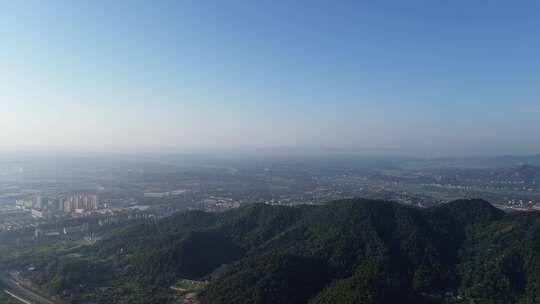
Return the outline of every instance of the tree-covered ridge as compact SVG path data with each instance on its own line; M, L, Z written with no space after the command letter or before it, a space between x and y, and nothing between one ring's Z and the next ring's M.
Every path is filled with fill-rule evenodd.
M98 245L64 253L69 256L40 257L34 261L38 268L37 281L53 293L64 293L73 304L91 300L98 303L166 303L174 300L170 287L181 279L199 280L212 278L207 289L199 295L203 303L540 303L540 215L536 213L506 214L482 200L460 200L430 209L417 209L389 202L357 199L337 201L321 206L284 207L263 205L249 205L223 214L212 214L197 211L182 213L154 223L141 224L117 230ZM74 274L78 271L86 271L84 275Z

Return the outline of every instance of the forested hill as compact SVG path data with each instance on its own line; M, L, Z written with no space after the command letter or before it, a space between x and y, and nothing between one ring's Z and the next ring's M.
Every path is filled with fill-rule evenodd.
M198 280L212 278L207 289L199 294L202 303L540 303L540 215L536 213L505 214L483 200L459 200L433 209L417 209L388 202L357 199L338 201L321 206L284 207L263 205L251 205L221 214L198 212L182 213L153 224L139 225L120 230L97 245L80 250L78 260L84 259L85 276L80 283L71 273L76 266L65 267L64 263L77 263L71 258L58 257L41 262L40 283L53 292L69 293L74 303L90 300L101 303L137 303L165 303L173 300L169 287L180 279ZM93 270L99 278L99 282L91 282ZM104 275L104 268L111 268L111 275ZM66 284L63 278L71 275L72 279Z

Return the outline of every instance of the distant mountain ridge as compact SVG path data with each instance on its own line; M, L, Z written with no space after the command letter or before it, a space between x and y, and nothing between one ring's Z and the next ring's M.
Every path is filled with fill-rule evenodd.
M507 155L488 157L450 157L426 159L409 160L404 163L410 167L415 165L424 168L458 168L481 169L507 169L514 168L525 165L540 166L540 154L533 155L527 155L521 156L511 155Z
M501 181L505 181L509 182L531 184L536 183L540 183L540 167L536 166L528 165L520 165L519 167L506 170L497 174L496 175L496 180Z
M384 201L357 199L336 201L322 206L283 207L255 204L220 214L213 214L197 211L181 213L154 224L142 224L119 230L94 247L87 247L78 252L84 260L85 281L78 282L73 274L74 266L65 267L66 259L58 255L34 264L41 270L39 283L56 293L70 291L75 295L73 303L84 300L100 303L142 303L171 303L175 301L168 287L180 279L202 279L218 268L222 269L198 297L204 303L473 303L540 303L540 214L534 213L506 214L482 200L458 200L435 208L419 209ZM86 281L94 270L99 281L94 283ZM108 266L113 275L109 277L100 276ZM69 283L53 284L49 282L63 282L64 277L71 277ZM98 289L99 284L115 288Z

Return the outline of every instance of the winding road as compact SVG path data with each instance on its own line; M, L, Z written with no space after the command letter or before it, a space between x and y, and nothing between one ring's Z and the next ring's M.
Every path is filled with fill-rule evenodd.
M9 295L20 302L26 304L59 304L46 298L23 286L18 282L14 280L4 271L0 271L0 289L5 293Z

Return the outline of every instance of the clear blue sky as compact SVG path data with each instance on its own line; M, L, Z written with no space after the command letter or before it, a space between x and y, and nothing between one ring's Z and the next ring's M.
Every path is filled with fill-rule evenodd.
M90 148L174 148L181 149L275 147L332 147L352 149L375 148L424 153L471 154L540 153L540 1L447 1L443 0L407 1L24 1L0 0L0 148L27 147Z

